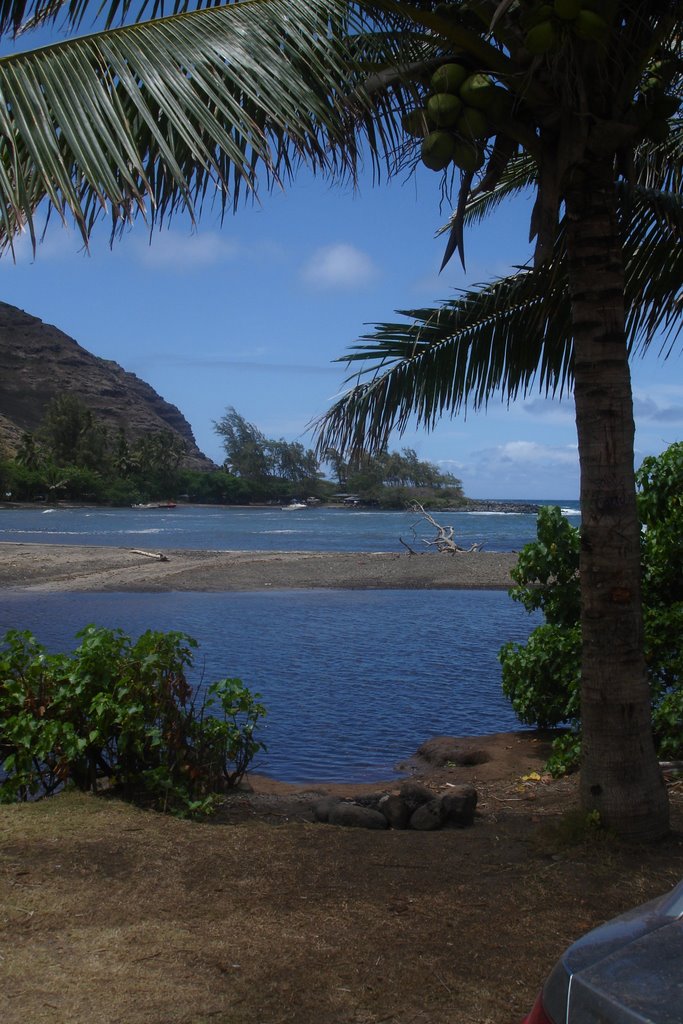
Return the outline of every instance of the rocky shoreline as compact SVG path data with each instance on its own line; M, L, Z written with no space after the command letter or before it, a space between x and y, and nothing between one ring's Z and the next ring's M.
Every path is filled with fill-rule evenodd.
M526 502L499 501L493 500L474 500L474 499L459 507L454 511L475 512L486 512L520 514L538 514L540 506L537 504Z

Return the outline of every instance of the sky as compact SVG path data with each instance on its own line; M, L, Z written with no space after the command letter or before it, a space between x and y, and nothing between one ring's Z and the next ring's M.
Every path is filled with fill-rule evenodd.
M224 456L214 425L231 405L268 437L312 443L310 425L344 389L347 367L337 361L373 323L396 319L395 310L429 305L452 296L457 289L503 274L526 260L530 200L522 199L466 233L467 273L456 258L438 275L445 240L434 236L451 211L440 203L439 175L419 167L417 174L374 185L368 172L357 188L333 186L303 171L285 191L266 193L223 221L209 209L195 231L180 217L152 239L141 221L110 247L106 223L96 232L87 255L78 236L53 220L34 258L27 242L18 240L15 263L9 254L0 259L0 298L61 329L94 355L113 360L150 384L163 398L177 406L188 420L200 449L219 464ZM579 491L573 400L549 400L534 394L509 406L494 398L486 411L442 419L432 433L413 430L392 438L390 448L412 447L420 457L461 478L466 495L480 498L577 499ZM663 361L654 345L651 354L632 363L636 424L636 465L680 438L683 424L683 378L680 354Z

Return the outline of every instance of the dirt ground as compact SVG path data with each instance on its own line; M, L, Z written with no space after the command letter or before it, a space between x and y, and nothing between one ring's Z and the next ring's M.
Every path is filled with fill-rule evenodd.
M531 732L463 740L464 746L489 753L489 761L466 768L449 767L417 773L436 793L463 781L474 782L480 797L473 827L435 832L382 831L343 828L310 823L311 802L331 790L350 797L382 786L290 786L257 777L228 800L214 823L198 824L165 817L106 798L69 794L31 805L0 807L0 1020L5 1024L439 1024L514 1024L529 1010L542 979L564 947L580 934L615 914L671 888L683 875L683 782L670 785L674 833L654 847L625 846L601 833L591 833L575 813L576 778L554 782L541 774L547 741Z

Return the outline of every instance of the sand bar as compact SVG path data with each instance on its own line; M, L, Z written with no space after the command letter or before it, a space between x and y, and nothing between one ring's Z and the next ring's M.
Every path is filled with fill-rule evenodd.
M256 591L266 589L505 589L512 585L510 571L518 559L514 552L489 552L438 554L328 552L164 550L165 561L160 561L129 548L0 542L0 587L46 592L53 591L91 592Z

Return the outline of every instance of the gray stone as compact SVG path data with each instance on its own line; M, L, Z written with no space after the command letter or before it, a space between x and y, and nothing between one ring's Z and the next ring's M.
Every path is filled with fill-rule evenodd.
M472 766L485 763L491 760L491 756L486 750L470 747L463 747L462 742L453 737L445 736L430 738L417 749L417 756L433 765L441 767L447 764L451 764L463 767Z
M326 824L329 820L329 816L331 809L342 801L340 797L332 796L327 796L315 803L313 807L313 815L316 821Z
M423 784L413 781L407 781L402 783L399 789L399 795L411 814L420 806L430 801L434 798L434 793Z
M342 801L330 808L328 820L329 824L339 826L372 829L387 829L389 824L385 816L377 810L361 806L355 803Z
M427 803L423 804L414 811L410 818L409 827L415 830L426 831L440 829L443 823L443 815L441 798L437 797L432 799Z
M441 800L444 825L451 827L464 827L472 825L477 804L478 797L476 789L472 785L467 784L451 788L448 792L443 794Z
M386 795L380 802L379 809L386 818L390 826L395 829L407 829L411 812L403 799L397 794Z
M353 802L358 804L361 806L370 808L375 810L379 810L381 801L388 795L386 792L376 792L360 795L355 795L351 798Z

